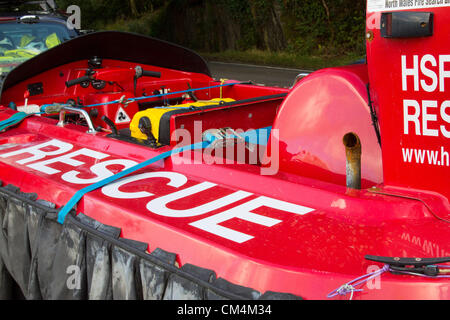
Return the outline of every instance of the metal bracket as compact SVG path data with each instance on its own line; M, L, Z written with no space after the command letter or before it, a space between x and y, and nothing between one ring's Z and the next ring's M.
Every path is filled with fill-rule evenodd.
M309 72L307 73L299 73L296 77L291 87L289 88L291 89L300 81L304 78L310 75L311 73Z
M391 257L387 257L373 256L367 255L364 259L371 261L382 263L389 266L391 273L396 274L409 274L418 276L435 277L443 277L447 278L450 273L450 267L448 266L439 265L439 264L446 263L450 262L450 257L432 258L409 258Z
M60 127L64 127L65 123L65 117L66 113L77 114L85 118L86 121L89 129L86 133L93 134L97 133L97 132L88 113L85 110L77 108L64 106L66 107L61 108L61 110L59 114L59 121L57 125Z
M387 264L391 266L401 267L410 266L419 267L432 265L437 264L450 262L450 257L432 258L410 258L388 257L382 257L378 256L366 255L364 259L371 261Z
M203 141L207 141L212 142L210 146L212 149L219 148L223 148L227 146L227 144L235 144L238 142L244 143L246 150L247 148L250 152L254 152L254 146L249 143L239 134L231 128L226 128L216 129L212 129L208 130L203 133Z

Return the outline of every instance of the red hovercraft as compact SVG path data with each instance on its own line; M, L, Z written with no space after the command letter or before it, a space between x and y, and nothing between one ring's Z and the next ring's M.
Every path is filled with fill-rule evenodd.
M402 2L369 0L367 14L367 63L321 70L299 78L291 89L261 86L246 82L213 79L204 60L191 51L162 41L121 32L101 32L78 37L35 57L14 69L3 81L0 112L0 225L0 299L19 295L32 299L450 299L450 104L448 93L450 82L449 5L434 3L401 7Z

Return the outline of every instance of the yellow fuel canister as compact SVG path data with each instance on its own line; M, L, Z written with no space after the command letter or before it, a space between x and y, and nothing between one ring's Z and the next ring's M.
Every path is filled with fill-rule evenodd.
M131 121L130 126L131 136L135 138L140 139L147 140L148 136L144 133L143 133L139 127L140 120L145 117L149 119L151 123L151 130L154 137L159 142L159 134L160 122L163 115L167 113L175 110L186 109L186 113L190 111L189 108L194 107L198 108L208 106L217 105L221 104L235 101L234 99L228 98L224 98L222 99L218 98L216 99L208 100L204 100L200 101L161 108L150 108L146 110L136 113Z

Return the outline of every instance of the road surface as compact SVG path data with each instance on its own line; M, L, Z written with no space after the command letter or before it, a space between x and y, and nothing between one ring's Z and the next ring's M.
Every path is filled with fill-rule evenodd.
M263 84L268 86L289 87L292 85L297 75L301 73L308 73L312 71L305 70L286 68L273 67L259 66L246 64L215 62L208 62L212 74L214 79L231 79L241 81L252 81L259 84Z

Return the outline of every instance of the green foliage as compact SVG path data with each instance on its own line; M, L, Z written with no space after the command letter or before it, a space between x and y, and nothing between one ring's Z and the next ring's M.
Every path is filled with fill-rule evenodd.
M364 55L365 0L125 0L56 0L59 7L63 9L72 4L78 4L82 9L82 28L124 30L149 35L171 41L204 52L217 52L229 50L239 51L258 50L274 53L279 52L300 55L320 56L353 55Z
M164 4L165 0L125 0L57 0L55 1L59 9L64 10L71 5L77 5L81 8L82 16L82 27L86 29L96 28L100 28L119 19L125 20L131 18L131 19L140 17L143 14L150 12ZM134 4L136 12L132 9Z
M306 54L323 53L335 54L350 51L360 52L362 54L364 50L365 6L365 1L361 0L335 0L331 1L327 0L323 1L319 0L284 0L285 5L283 15L285 23L285 31L288 35L289 42L288 46L291 51L295 51Z

